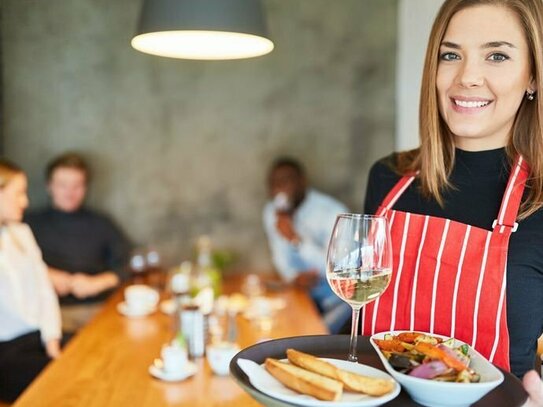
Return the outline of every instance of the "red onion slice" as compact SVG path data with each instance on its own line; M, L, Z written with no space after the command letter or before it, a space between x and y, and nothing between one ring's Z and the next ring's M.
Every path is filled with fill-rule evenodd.
M409 372L410 376L416 377L424 379L431 379L438 376L443 374L449 370L448 366L441 361L430 361L432 362L425 363L418 366Z

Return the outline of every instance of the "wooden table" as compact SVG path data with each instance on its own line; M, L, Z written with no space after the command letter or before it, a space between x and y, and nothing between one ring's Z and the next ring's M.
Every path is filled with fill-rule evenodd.
M122 293L118 292L108 302L100 314L71 341L60 358L49 365L16 402L13 407L68 406L86 407L127 406L192 406L251 407L259 405L237 385L231 377L214 376L205 359L201 357L195 361L199 369L197 374L184 382L166 383L152 378L148 372L148 367L159 354L162 345L173 337L174 318L158 312L145 318L129 319L119 314L116 309L117 303L122 300ZM271 331L265 332L255 329L253 325L241 316L237 317L239 345L243 348L251 345L266 337L270 339L292 336L328 333L309 297L303 291L288 289L273 296L283 297L287 302L287 308L278 312ZM225 292L235 292L240 286L241 278L231 278L225 285Z

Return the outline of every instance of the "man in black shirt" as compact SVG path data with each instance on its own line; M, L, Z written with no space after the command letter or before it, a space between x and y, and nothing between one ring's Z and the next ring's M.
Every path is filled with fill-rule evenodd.
M30 226L43 253L43 257L49 268L49 274L60 300L63 320L63 328L65 332L74 332L80 328L99 310L99 306L113 288L117 286L123 278L124 268L129 249L128 241L115 225L105 216L83 207L89 176L89 169L84 160L78 155L69 153L56 158L48 165L46 173L49 193L51 197L51 206L29 214L25 220Z

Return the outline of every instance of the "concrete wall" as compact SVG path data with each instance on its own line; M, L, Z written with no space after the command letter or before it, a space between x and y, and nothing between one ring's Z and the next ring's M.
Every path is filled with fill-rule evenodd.
M203 62L166 59L138 53L129 46L142 2L133 0L2 0L2 32L4 99L4 141L6 154L29 171L32 206L46 203L42 172L45 163L54 155L69 149L83 152L91 159L95 174L89 199L91 206L110 212L136 243L158 245L172 262L187 256L196 235L209 233L217 246L232 248L240 254L240 265L264 270L271 264L261 223L261 209L266 200L265 175L268 164L279 154L291 154L305 162L313 185L345 201L354 211L361 211L367 171L375 159L390 152L394 145L394 109L397 0L266 0L270 30L277 47L270 55L251 60Z

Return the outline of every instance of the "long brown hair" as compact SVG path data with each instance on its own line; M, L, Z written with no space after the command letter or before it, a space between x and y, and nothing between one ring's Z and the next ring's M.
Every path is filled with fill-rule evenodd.
M531 167L531 171L527 186L529 193L522 205L518 218L523 220L543 206L543 67L543 57L541 53L543 46L543 0L446 0L440 9L432 27L424 64L419 111L419 124L420 148L398 154L397 169L400 175L419 170L422 191L425 196L432 197L443 206L442 192L451 186L449 182L455 155L455 146L453 136L439 113L436 85L440 46L451 18L459 11L466 8L481 5L493 5L505 7L516 13L521 23L529 47L532 76L536 83L535 100L531 101L524 98L518 110L506 150L510 165L519 153Z

